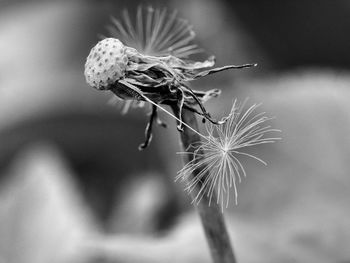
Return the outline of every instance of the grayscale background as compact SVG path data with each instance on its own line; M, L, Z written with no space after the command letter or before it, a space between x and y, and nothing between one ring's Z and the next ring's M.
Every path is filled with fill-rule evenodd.
M218 66L258 62L258 68L236 71L227 71L193 82L192 87L204 90L222 88L223 96L206 104L214 117L220 117L229 112L233 98L248 99L248 104L262 103L261 110L274 117L273 126L282 130L280 142L256 148L255 153L269 164L264 166L252 160L242 159L248 175L239 186L238 206L232 205L224 213L239 263L350 263L350 257L350 52L350 2L345 0L264 1L192 0L160 1L130 1L84 0L68 1L0 0L0 263L109 263L116 262L139 263L211 262L199 220L181 183L174 183L176 172L182 167L181 156L175 154L181 150L174 121L161 113L161 117L169 124L168 129L155 128L153 140L147 151L139 152L136 147L143 141L148 112L138 108L122 116L119 108L108 104L112 94L97 91L87 85L83 73L86 56L99 39L98 34L105 34L111 16L119 17L125 7L133 14L139 4L178 10L179 16L189 20L197 34L197 42L207 52L194 58L203 60L210 55L216 55Z

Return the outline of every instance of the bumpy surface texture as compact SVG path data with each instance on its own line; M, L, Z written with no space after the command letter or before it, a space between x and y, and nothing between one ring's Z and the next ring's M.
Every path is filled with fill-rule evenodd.
M124 76L124 75L128 61L127 55L125 53L125 47L118 39L112 38L107 38L97 43L91 50L87 58L85 66L85 77L88 84L98 89L104 89Z

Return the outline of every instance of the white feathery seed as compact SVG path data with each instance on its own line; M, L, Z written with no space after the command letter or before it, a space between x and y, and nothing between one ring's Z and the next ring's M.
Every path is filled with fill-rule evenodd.
M186 164L177 174L176 180L182 180L186 182L186 186L185 190L190 193L198 188L192 202L198 204L205 194L209 199L209 206L215 196L216 201L222 208L228 207L231 193L231 187L234 191L234 200L237 205L237 183L241 182L241 178L246 176L245 170L240 160L240 156L246 156L254 159L266 165L266 162L254 155L241 151L246 147L256 146L260 144L273 143L281 138L267 136L267 134L273 132L280 132L280 130L272 129L270 125L265 125L266 122L271 120L272 118L264 116L264 112L258 113L254 113L259 106L258 104L254 104L244 112L243 109L244 103L237 105L237 101L235 100L232 107L231 112L226 123L222 125L214 125L210 123L206 125L208 134L205 139L199 143L194 155L194 159ZM189 151L180 154L194 154Z
M112 18L112 25L108 27L111 36L122 39L127 46L132 47L136 49L143 54L155 56L163 56L172 55L178 58L186 58L193 54L200 53L204 51L192 42L195 38L195 33L187 20L179 18L176 11L172 12L168 12L166 8L160 9L155 9L149 6L149 7L138 6L134 24L127 10L123 10L122 19L120 20Z

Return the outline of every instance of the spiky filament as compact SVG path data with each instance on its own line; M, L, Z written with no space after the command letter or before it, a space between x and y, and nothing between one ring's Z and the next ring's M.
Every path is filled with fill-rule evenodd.
M112 18L113 25L108 28L111 36L122 39L126 45L135 48L143 54L159 56L163 56L172 55L179 58L186 58L191 55L202 52L202 50L197 45L192 43L195 35L191 25L185 20L178 17L176 11L169 13L166 8L162 9L156 9L149 7L138 6L136 13L136 20L134 24L127 10L124 10L122 16L122 21Z
M193 203L199 203L205 194L209 199L209 206L211 203L214 195L217 203L223 208L228 206L231 199L231 187L234 191L234 200L237 205L237 184L241 181L242 177L246 177L246 172L243 165L240 160L241 155L252 158L266 165L266 162L254 155L242 151L244 147L249 147L267 143L273 143L280 138L267 136L272 132L278 132L279 130L273 129L268 125L264 125L273 118L264 116L265 112L259 113L255 113L260 104L255 104L250 107L244 112L243 109L244 103L238 105L237 100L235 100L226 123L222 125L214 125L209 122L206 126L208 134L206 139L194 146L198 149L193 153L185 152L181 154L193 154L194 158L183 167L178 173L176 180L182 180L186 181L186 191L191 192L199 186L200 189L193 198ZM195 178L189 176L194 173L198 174Z

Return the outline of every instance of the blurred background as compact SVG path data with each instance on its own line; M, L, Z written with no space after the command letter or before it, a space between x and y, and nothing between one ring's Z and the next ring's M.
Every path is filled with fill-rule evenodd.
M148 149L140 153L137 148L144 138L147 110L135 109L123 116L119 108L108 104L112 94L96 91L87 85L83 74L86 57L101 33L106 35L111 16L119 17L125 7L132 15L139 4L178 10L179 16L189 20L197 35L197 43L207 51L200 59L215 54L218 66L258 62L258 68L220 73L193 83L193 88L207 90L213 88L221 88L224 96L208 103L208 111L218 118L229 112L233 97L242 100L249 97L248 104L262 103L261 110L274 117L273 126L282 130L282 142L256 148L256 154L269 163L266 167L251 160L243 160L248 175L239 186L238 204L224 212L239 263L307 262L350 263L350 174L350 90L350 53L348 49L350 25L350 3L345 0L268 1L186 0L169 1L79 0L74 1L0 0L0 263L141 262L210 262L209 254L199 221L181 184L173 182L176 173L181 167L180 147L174 122L165 115L160 115L169 125L169 129L155 128L153 141Z

